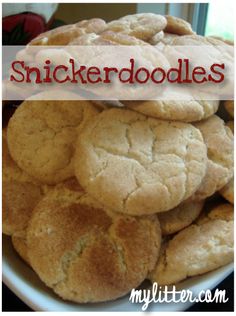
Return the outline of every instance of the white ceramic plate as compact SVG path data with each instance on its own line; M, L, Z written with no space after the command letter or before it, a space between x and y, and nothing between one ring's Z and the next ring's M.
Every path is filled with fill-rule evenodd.
M129 303L129 295L111 302L95 304L75 304L68 302L62 300L54 294L52 290L48 289L40 280L37 276L17 255L12 246L10 238L6 236L3 236L3 256L2 265L3 281L18 297L35 311L141 311L141 305ZM181 288L189 289L196 295L202 290L212 289L230 274L233 270L233 263L226 266L201 276L192 278L181 283ZM188 309L192 304L189 302L185 303L161 303L163 304L158 303L150 305L148 311L182 311Z

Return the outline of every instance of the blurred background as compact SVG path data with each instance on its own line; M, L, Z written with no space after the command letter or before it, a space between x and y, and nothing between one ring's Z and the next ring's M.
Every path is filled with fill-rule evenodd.
M25 44L30 40L39 34L49 29L65 24L75 23L81 20L97 17L102 18L107 21L113 20L129 14L148 12L163 14L168 14L183 18L191 23L194 31L198 34L203 35L210 35L219 36L233 41L234 20L233 9L233 3L228 1L226 6L225 1L215 1L209 4L205 3L106 3L62 3L58 4L54 3L2 3L3 21L3 45L16 45Z

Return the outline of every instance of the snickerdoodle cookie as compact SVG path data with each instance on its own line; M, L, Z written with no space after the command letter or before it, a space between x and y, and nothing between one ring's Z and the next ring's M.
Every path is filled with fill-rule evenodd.
M195 124L196 127L200 130L202 134L207 147L208 162L207 163L207 171L202 183L197 191L194 196L194 198L199 199L204 199L209 196L210 196L227 184L233 176L234 160L233 139L233 135L230 129L225 124L223 120L218 117L219 116L214 115L208 119Z
M7 133L9 150L12 157L23 170L43 183L50 184L54 184L73 176L73 164L74 148L79 130L85 125L87 120L98 113L97 108L89 101L65 101L40 100L43 96L45 97L54 91L37 94L38 100L26 100L19 106L10 120ZM57 96L64 95L63 91L58 91Z
M228 100L230 101L225 101L224 104L224 106L226 110L230 115L233 119L234 117L234 101L232 100Z
M202 222L191 225L178 233L171 239L163 243L160 257L154 270L149 277L152 282L157 282L161 285L175 284L189 277L205 273L227 264L233 261L234 252L233 239L233 231L234 227L233 220L233 209L232 205L230 210L228 209L222 213L222 212L212 210Z
M204 201L188 201L190 200L183 202L172 210L158 214L158 217L163 235L169 235L177 232L190 225L199 215L204 205Z
M62 195L63 187L55 188L56 192L51 192L36 206L28 227L27 241L28 253L31 265L43 282L64 299L82 303L108 301L124 295L140 284L154 267L158 256L161 239L161 233L158 221L155 216L133 217L107 211L101 208L95 208L89 197L81 191L78 185L74 186L73 181L68 183Z
M28 250L26 238L26 234L25 234L21 236L16 235L12 235L11 239L12 241L13 246L16 251L21 258L29 265L30 265L30 262L28 256Z
M234 176L219 192L226 200L233 204L234 204Z
M189 100L188 100L150 100L146 101L123 101L123 103L131 109L149 116L161 119L177 121L190 122L200 121L201 120L207 118L213 114L217 111L219 105L218 101Z
M129 110L116 108L104 111L88 123L78 138L75 156L75 173L81 185L85 190L109 209L127 214L140 215L166 211L172 209L195 192L203 179L206 169L206 147L200 132L190 124L157 120Z
M151 13L139 13L141 14L128 15L107 24L107 29L115 32L127 34L143 40L147 41L153 37L157 33L161 31L166 27L167 23L166 18L163 16Z
M17 235L22 234L25 230L30 216L34 207L38 202L41 198L43 194L43 188L39 185L35 179L31 177L19 168L13 160L10 155L8 150L6 138L6 129L3 130L2 145L3 156L2 161L2 225L3 233L9 235Z
M69 44L72 40L81 36L88 33L99 33L105 30L106 24L104 20L97 18L93 18L95 19L85 20L81 21L75 24L67 25L62 26L48 31L41 34L31 41L29 45L46 46L61 45L61 46Z
M233 204L234 204L234 176L219 192L226 200ZM234 121L228 121L226 124L231 130L234 135Z
M172 33L180 35L187 35L194 34L194 32L192 29L191 24L184 20L180 18L174 16L166 15L165 17L167 21L167 24L164 30L164 31L168 33Z

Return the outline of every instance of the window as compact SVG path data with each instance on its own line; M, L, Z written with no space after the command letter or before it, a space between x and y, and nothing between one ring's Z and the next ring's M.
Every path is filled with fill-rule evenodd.
M208 36L214 35L215 36L219 36L229 40L233 40L234 38L234 12L233 1L212 1L208 6L207 20L206 21L205 35Z

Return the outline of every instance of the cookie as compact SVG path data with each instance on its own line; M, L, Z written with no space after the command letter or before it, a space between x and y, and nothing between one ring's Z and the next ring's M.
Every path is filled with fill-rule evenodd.
M213 115L217 110L220 102L216 101L184 100L150 100L148 101L123 101L124 104L131 109L149 116L156 118L167 120L179 121L186 122L192 122L199 121Z
M223 42L215 38L202 36L194 34L192 35L187 35L179 36L177 37L173 40L172 45L179 46L192 46L205 45L212 46L210 45L217 46L227 45Z
M2 150L3 154L2 159L2 229L4 234L11 235L17 235L21 234L26 229L28 221L34 207L38 202L41 198L43 194L43 190L34 178L31 177L19 168L13 160L10 155L8 150L6 136L7 132L5 128L3 131L2 144Z
M164 31L164 36L162 40L161 40L163 44L167 45L171 45L173 40L177 37L179 37L179 35L171 33L165 32Z
M155 45L159 43L159 42L163 40L164 36L164 32L162 31L161 31L157 33L149 40L149 42L151 45Z
M10 182L3 182L3 189L2 196L3 212L2 216L3 226L3 233L9 235L16 234L21 231L25 229L33 209L42 197L42 193L39 186L35 185L32 183L12 181Z
M190 225L199 215L204 205L204 201L185 201L175 208L169 211L161 213L158 214L158 218L160 223L161 229L163 235L169 235L177 232Z
M81 185L89 194L109 209L123 213L135 215L142 215L170 210L193 194L197 189L205 175L206 165L206 148L200 132L190 124L164 121L153 119L129 110L114 108L101 113L94 119L89 122L78 138L75 156L75 174Z
M221 219L219 220L233 221L234 219L234 208L231 204L227 203L221 203L219 204L214 206L209 209L209 206L205 208L204 213L203 211L197 220L196 219L196 224L199 225L211 221L209 220Z
M28 249L26 240L26 236L18 236L12 235L11 239L12 241L13 246L16 251L21 258L30 266L30 262L28 256Z
M233 204L234 204L234 176L219 192L226 200Z
M208 155L207 170L205 177L196 193L195 192L194 198L199 199L204 199L210 196L223 187L228 183L233 176L234 160L233 135L231 131L225 124L223 120L218 117L219 116L214 115L208 119L201 122L194 124L201 132L203 136L205 142L207 146Z
M20 168L43 183L48 184L55 184L73 176L73 162L74 148L77 137L79 131L84 125L88 119L96 115L98 112L97 108L89 101L60 101L32 100L28 99L19 106L10 120L8 128L8 143L10 154L17 163ZM49 95L47 92L38 94L38 98ZM56 97L64 96L64 93L58 91Z
M234 204L234 176L219 192L224 198L232 204ZM234 121L232 120L233 121L228 121L226 124L231 130L234 135Z
M87 199L79 198L80 193L76 192L71 182L65 190L65 195L58 201L56 197L59 193L51 193L40 202L35 209L28 228L27 241L29 259L32 267L46 285L54 290L58 295L64 299L80 303L97 302L112 300L127 294L131 289L137 287L146 277L149 271L153 269L158 256L161 239L161 233L158 221L155 216L137 218L118 214L93 207Z
M140 45L138 46L148 45L148 43L147 43L142 40L128 34L121 33L117 33L113 31L106 31L100 34L90 33L92 34L86 34L77 38L70 42L70 45L98 45L96 46L105 45L129 45L127 46L134 45Z
M189 35L194 34L194 31L192 29L191 24L184 20L180 18L174 16L166 15L165 17L167 21L167 24L164 30L165 32L180 35Z
M225 101L224 104L224 106L226 110L230 115L233 119L234 117L234 101L232 100L228 100L230 101Z
M38 46L46 46L61 45L61 46L69 44L72 40L83 35L87 33L98 33L104 31L106 27L106 23L102 19L94 18L96 19L84 20L79 22L75 24L67 25L62 26L46 32L41 34L30 42L29 45Z
M9 152L7 142L7 128L2 129L2 181L5 182L15 181L22 182L28 182L37 184L38 182L36 179L28 175L27 173L20 169L12 158Z
M224 214L218 212L211 211L206 221L199 224L193 224L178 233L171 239L165 242L162 246L161 254L154 270L149 277L152 282L156 282L160 285L164 285L175 284L189 277L199 275L210 271L216 269L233 261L234 253L233 239L234 223L232 219L233 213L233 207ZM211 216L211 212L213 212L212 219Z
M110 30L114 32L127 34L135 37L142 40L147 41L151 39L155 34L161 31L166 27L167 23L166 18L163 16L151 13L142 13L138 14L128 15L117 20L113 21L107 24L107 30Z

